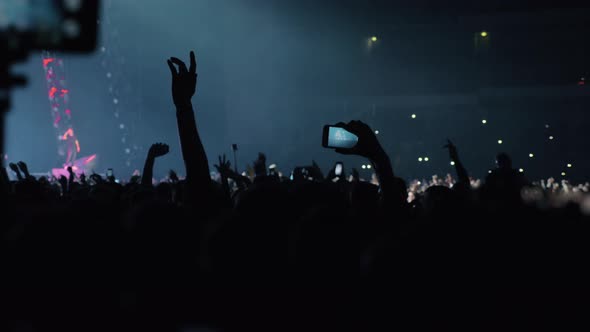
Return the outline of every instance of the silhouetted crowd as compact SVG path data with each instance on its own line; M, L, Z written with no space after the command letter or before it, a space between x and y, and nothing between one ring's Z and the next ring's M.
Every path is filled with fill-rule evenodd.
M30 176L25 162L10 165L9 170L17 180L11 182L5 168L2 174L1 250L2 272L6 294L3 298L16 318L8 320L2 331L36 331L43 323L33 321L33 313L54 322L67 321L83 330L132 330L136 328L183 331L182 326L223 326L230 313L269 320L281 316L277 330L310 329L287 305L305 308L342 323L350 311L358 313L369 307L372 314L390 318L387 324L411 321L414 327L444 328L464 324L479 329L498 330L506 325L526 327L546 310L568 316L571 297L550 290L565 286L581 290L588 281L585 264L589 251L590 200L588 183L578 186L553 180L531 183L512 166L509 155L497 154L497 167L482 181L470 178L452 141L447 146L457 175L407 183L396 175L372 128L358 120L341 125L360 138L356 148L336 151L368 158L376 173L372 181L362 181L356 171L346 174L333 168L325 175L315 163L294 169L288 177L267 165L264 153L259 155L248 173L237 173L222 155L215 166L219 177L212 181L208 158L203 149L191 100L196 90L196 61L192 51L189 67L176 57L168 60L172 78L172 88L186 177L171 172L166 181L153 184L153 167L158 158L168 152L167 144L155 143L148 152L143 172L120 184L113 176L77 174L69 167L70 176L57 179ZM87 310L104 316L89 322ZM121 317L115 328L106 317ZM233 327L256 328L235 321ZM356 298L348 307L347 296Z

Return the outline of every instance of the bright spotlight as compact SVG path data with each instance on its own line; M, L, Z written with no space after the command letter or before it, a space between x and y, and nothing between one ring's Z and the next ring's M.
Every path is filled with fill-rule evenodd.
M366 169L371 169L372 167L370 164L365 166L368 168Z
M566 174L567 173L563 172L562 171L561 176L566 176Z
M411 117L413 119L417 118L416 117L416 114L412 114Z
M365 165L360 166L363 168L361 169L366 169L367 166Z
M485 31L483 31L480 33L481 37L486 38L488 35L489 34Z
M572 164L568 163L567 166L568 168L572 168Z
M533 153L529 153L529 157L532 158L534 157L534 154Z
M420 156L418 159L419 162L422 162L423 160L422 156L421 158Z
M426 161L429 161L429 159L430 158L426 157L425 156L424 161L428 162Z
M487 122L486 118L485 120L484 118L482 121L482 124L486 124Z
M379 134L379 130L375 130L375 134L378 135Z
M451 166L454 166L455 164L454 160L453 162L452 160L450 163Z
M498 141L498 144L503 144L503 142L500 138Z
M553 140L554 138L554 136L549 136L549 140Z
M377 42L378 40L378 38L376 36L372 36L371 39L372 42Z
M522 173L525 171L521 168L519 168L519 172Z

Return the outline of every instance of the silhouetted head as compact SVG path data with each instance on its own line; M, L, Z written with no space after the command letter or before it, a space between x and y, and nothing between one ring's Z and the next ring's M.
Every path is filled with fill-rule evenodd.
M512 167L512 163L511 159L509 155L505 153L499 153L496 157L496 164L498 168L503 169L511 169Z

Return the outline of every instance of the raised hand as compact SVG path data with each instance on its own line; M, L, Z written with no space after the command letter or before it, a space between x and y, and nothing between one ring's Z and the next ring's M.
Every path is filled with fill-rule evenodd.
M25 178L29 178L30 176L28 168L25 162L21 161L19 161L17 165L19 165L18 166L22 172Z
M162 143L154 143L150 148L144 165L143 172L141 178L141 184L145 186L152 186L153 171L154 163L156 158L164 155L169 152L169 145Z
M226 177L232 173L231 166L231 164L229 160L227 160L225 154L222 156L218 156L218 159L219 163L215 165L214 165L217 170L221 175L222 177Z
M455 162L456 162L459 160L458 153L456 147L450 140L451 139L447 139L447 144L443 147L446 148L449 150L449 155L451 160Z
M169 147L167 144L161 143L154 143L150 148L148 154L149 157L155 158L160 157L167 154L169 151Z
M166 61L170 69L172 76L172 92L174 104L177 106L190 105L192 96L194 95L196 90L197 76L196 70L197 66L194 52L190 51L190 66L187 70L186 64L176 57L172 57ZM178 66L178 69L174 66Z
M468 173L467 171L459 159L458 151L455 145L447 138L447 144L443 147L449 149L449 156L451 160L455 163L455 167L457 174L458 179L458 183L464 184L468 189L470 186L470 182L468 177Z
M17 165L13 163L9 163L9 167L16 175L18 180L21 181L23 178L21 173Z
M358 137L358 142L356 146L350 149L336 149L335 151L342 154L351 155L357 155L365 157L371 160L380 159L385 155L385 153L378 140L373 130L366 124L360 121L352 121L347 124L343 123L336 124L354 134Z

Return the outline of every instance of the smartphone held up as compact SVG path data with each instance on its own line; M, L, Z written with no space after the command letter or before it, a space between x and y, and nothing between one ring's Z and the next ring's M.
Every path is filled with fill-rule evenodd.
M332 125L325 125L323 129L322 142L322 146L326 148L343 149L352 149L357 145L358 141L358 136L341 127Z

